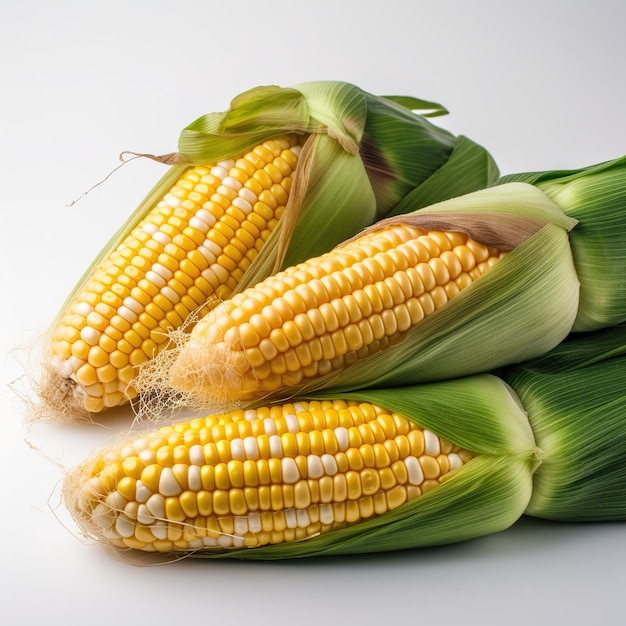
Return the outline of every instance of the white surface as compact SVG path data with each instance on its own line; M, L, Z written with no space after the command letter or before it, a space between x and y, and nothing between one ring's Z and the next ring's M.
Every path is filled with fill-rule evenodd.
M207 0L25 2L4 2L0 11L0 166L5 225L0 231L0 267L3 289L1 336L2 372L0 399L4 430L0 443L1 475L0 621L4 624L124 624L204 623L211 624L398 624L402 623L475 624L624 624L626 524L560 525L525 519L506 532L463 545L371 557L278 563L196 562L190 560L165 567L138 568L114 560L98 547L80 543L59 504L58 484L65 468L80 462L101 441L129 423L124 411L107 426L24 426L23 407L8 385L23 374L19 349L48 325L73 285L106 240L161 175L161 165L138 161L125 167L75 206L66 206L116 165L121 150L160 153L174 151L180 129L204 112L223 110L235 94L259 84L287 85L317 79L345 79L375 93L402 93L440 101L453 112L436 123L488 146L504 172L584 166L626 154L625 85L624 77L626 5L621 1L386 1L375 4L357 0L211 2Z

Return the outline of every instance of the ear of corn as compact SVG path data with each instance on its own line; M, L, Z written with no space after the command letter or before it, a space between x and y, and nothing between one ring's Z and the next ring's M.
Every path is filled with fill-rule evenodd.
M623 286L626 273L626 255L623 244L623 238L626 231L626 156L614 160L575 170L513 174L502 177L501 182L522 181L534 184L557 204L565 214L577 220L579 224L570 234L570 243L577 272L581 284L580 297L580 307L574 327L575 332L597 329L626 321L626 291Z
M96 412L121 404L136 394L130 383L137 367L162 350L168 342L168 331L179 326L200 307L225 299L237 288L285 211L301 147L295 135L285 135L263 142L237 159L218 161L212 166L175 166L135 212L96 259L65 304L51 334L51 357L41 394L53 408L72 413Z
M502 374L503 379L514 388L526 411L542 454L542 463L535 475L532 498L526 511L528 515L554 520L581 521L626 520L626 325L588 333L573 335L544 357L516 367Z
M94 455L66 477L64 500L84 533L111 548L134 553L162 553L175 560L184 554L207 558L270 559L377 552L457 542L506 529L524 514L559 520L626 520L626 397L622 391L626 364L626 327L621 326L569 338L549 354L499 372L410 387L317 394L288 403L238 410L225 414L177 422L151 432L138 434Z
M526 417L505 386L492 376L485 376L474 381L460 381L449 386L362 392L337 398L304 400L179 422L125 442L95 456L66 479L65 500L84 532L115 548L168 553L227 556L265 559L392 550L460 541L505 529L521 515L530 497L536 450Z
M163 350L170 332L178 330L192 311L199 318L218 301L261 280L278 269L325 251L386 214L409 190L427 180L454 154L457 138L389 99L376 97L346 83L308 83L297 88L260 87L236 96L227 112L203 115L182 131L174 165L111 240L68 298L51 330L52 341L45 357L43 380L37 383L42 402L41 412L48 417L79 417L127 402L138 392L131 382L138 366ZM468 168L477 171L461 183L469 190L496 176L490 155L474 143L473 150L484 153L484 161L468 160ZM439 107L408 98L398 99L412 106ZM449 196L444 179L435 186L441 198Z
M542 193L530 185L512 184L453 199L429 209L384 221L331 252L288 269L222 303L194 328L171 368L165 368L166 384L183 393L183 401L211 407L224 401L285 396L321 388L346 389L411 384L471 374L539 355L558 344L570 331L577 309L578 284L568 244L568 230L573 224ZM155 382L151 371L145 371L146 390Z

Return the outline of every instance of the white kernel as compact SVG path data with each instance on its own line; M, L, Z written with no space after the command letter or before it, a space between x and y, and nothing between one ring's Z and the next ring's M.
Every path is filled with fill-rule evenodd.
M204 465L205 461L203 446L199 444L193 444L189 449L189 455L190 463L194 465L200 466Z
M451 453L449 454L448 455L448 459L450 467L450 471L451 470L457 469L463 465L463 462L459 455L455 453Z
M254 533L258 533L262 531L262 523L261 514L257 512L253 512L248 515L248 524L250 532Z
M283 482L287 484L295 484L301 477L296 463L294 458L289 457L284 457L281 459L281 463Z
M248 520L246 516L234 516L233 518L234 526L234 530L235 534L240 535L247 533L249 529Z
M239 548L243 547L245 542L245 538L242 536L234 536L232 539L232 543L234 548Z
M234 198L232 202L233 206L238 208L246 214L250 213L253 209L253 205L249 201L239 196Z
M115 524L115 528L119 536L128 538L133 536L135 531L135 523L123 516L119 516Z
M250 436L243 439L243 443L245 451L245 455L246 459L257 460L260 456L257 439L252 436Z
M89 326L86 326L81 329L80 334L82 340L86 343L90 345L96 345L102 333L99 331Z
M159 492L163 497L179 496L183 489L176 479L172 469L168 467L164 467L161 472L159 480Z
M106 504L112 509L118 511L122 511L128 502L124 496L117 491L109 493L106 498Z
M299 156L301 152L302 148L302 146L297 144L292 146L289 149L294 155Z
M406 457L404 460L408 475L408 480L409 484L415 485L419 485L424 481L424 476L419 462L417 458L413 456Z
M170 280L174 274L167 268L159 263L154 263L152 267L152 271L156 273L163 279L166 281Z
M137 522L143 525L148 525L152 524L156 519L153 517L145 504L139 504L137 512Z
M209 268L216 276L221 283L225 283L228 279L230 277L229 270L223 266L216 263L214 263Z
M311 522L309 515L306 509L299 509L296 511L297 523L298 527L305 528L309 526Z
M217 544L219 547L226 548L233 547L233 541L231 536L226 534L221 534L217 539Z
M157 519L164 519L165 515L165 498L160 494L153 494L146 502L145 504L149 512Z
M276 435L271 435L269 438L270 452L271 456L279 458L283 456L283 449L281 440L280 436Z
M276 428L274 420L271 418L265 418L263 423L264 427L264 430L265 434L270 435L276 434Z
M181 202L181 200L172 194L171 193L167 193L163 199L164 202L169 206L175 208L179 206Z
M147 448L138 453L138 457L146 466L154 463L156 459L156 454L154 450Z
M246 459L245 453L245 449L243 441L241 438L235 438L230 442L231 452L232 459L242 461Z
M309 454L307 458L307 468L308 478L314 479L321 478L324 474L324 469L321 458L318 456L313 454Z
M195 214L194 219L201 220L208 228L212 228L216 224L217 220L213 213L201 207Z
M202 540L203 546L208 547L217 547L217 540L213 537L206 536L208 537L203 537Z
M258 201L258 197L253 191L246 187L242 187L239 191L239 197L247 201L252 205Z
M80 302L75 305L74 310L77 314L85 316L85 317L95 309L92 306L85 302Z
M160 288L167 284L165 279L161 276L152 270L148 270L145 276L146 280L153 284L158 288Z
M152 238L156 241L164 246L171 242L171 237L165 233L159 230L153 234Z
M218 165L216 165L211 169L210 173L217 178L221 180L227 176L228 176L228 172L225 168Z
M203 245L199 245L201 246L198 246L198 252L200 252L210 265L217 261L217 259L216 255L211 252L208 248ZM202 274L204 275L204 271Z
M289 432L294 434L300 432L299 424L298 420L295 414L289 414L285 416L286 424Z
M239 191L243 185L239 180L230 176L226 176L222 181L223 185L235 191Z
M121 458L126 458L137 455L137 450L133 444L128 444L123 446L119 454Z
M217 165L227 170L229 170L233 168L236 162L232 159L225 159L223 160L219 161L218 160Z
M110 528L113 524L115 516L111 508L102 502L100 502L94 509L91 515L91 519L98 527L103 528Z
M336 459L334 455L328 454L324 454L321 456L321 460L324 470L324 474L331 476L335 475L338 471L338 467Z
M209 252L216 256L216 257L222 254L223 250L221 246L215 242L208 239L203 242L202 246L206 248Z
M204 545L201 537L191 541L189 541L187 545L189 550L196 550L201 549Z
M163 521L158 520L150 526L150 530L156 539L163 540L167 539L167 523Z
M320 515L320 522L323 524L330 524L334 522L334 513L332 504L328 503L322 503L319 505Z
M138 315L142 313L144 309L143 305L134 298L130 296L124 298L123 304L134 313Z
M188 468L188 487L190 491L196 492L201 491L203 487L201 477L201 468L197 465L190 465Z
M426 455L432 456L436 456L440 454L440 447L439 438L435 434L425 428L423 432L424 436L424 442L425 446L424 451Z
M291 529L296 528L298 524L296 510L294 509L288 509L284 511L286 527Z
M195 216L192 216L189 221L189 226L205 234L210 228L210 226Z
M142 230L150 234L154 234L157 230L158 232L158 228L155 223L149 222L145 222L142 226Z
M166 284L161 290L161 292L165 298L166 298L173 304L177 304L180 300L179 294Z
M343 427L338 427L334 430L337 441L339 450L344 452L349 446L349 437L347 428Z
M130 324L132 324L136 322L139 316L131 310L131 309L124 305L122 305L117 309L117 314Z
M142 480L136 480L136 493L135 498L138 502L142 503L146 501L154 493L150 488L143 484Z
M257 419L258 417L258 413L256 410L252 409L246 409L244 413L244 418L248 421L253 421Z

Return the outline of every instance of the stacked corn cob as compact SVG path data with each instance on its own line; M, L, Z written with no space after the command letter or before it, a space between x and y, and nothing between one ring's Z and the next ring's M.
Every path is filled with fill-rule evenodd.
M463 541L507 528L524 514L555 520L626 519L626 396L622 390L626 374L626 326L622 326L568 339L547 356L499 372L416 386L337 393L325 392L292 401L179 422L133 438L95 455L69 477L65 485L66 503L85 532L112 549L180 555L267 559L382 551Z
M195 407L211 415L174 423L98 453L68 477L64 493L69 508L84 531L114 548L153 553L269 558L386 550L464 540L506 528L524 513L558 519L626 519L623 397L626 303L623 286L626 260L618 245L626 229L626 158L572 172L521 173L496 180L497 170L487 152L463 137L455 138L402 107L433 106L407 98L377 98L345 83L312 83L292 89L260 88L236 97L229 112L202 117L181 133L179 160L110 243L69 298L53 331L42 396L48 412L76 417L124 403L140 393L141 416L162 418L165 408ZM592 443L581 435L589 429L596 405L611 412ZM599 459L581 469L570 459L578 457ZM599 449L612 436L616 443L608 453Z
M463 137L457 138L406 108L427 108L441 114L441 106L411 98L375 97L347 83L307 83L294 88L262 87L236 96L227 112L204 115L183 130L174 164L96 259L63 306L45 349L45 373L39 387L41 403L40 413L47 417L83 417L126 402L138 393L132 383L139 366L163 350L171 333L201 316L215 304L283 267L323 252L389 213L408 192L424 185L424 197L419 202L445 198L491 184L499 172L486 150Z

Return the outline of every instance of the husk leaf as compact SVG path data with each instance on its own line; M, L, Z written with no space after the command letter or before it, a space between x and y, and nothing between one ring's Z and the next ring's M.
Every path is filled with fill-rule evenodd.
M626 248L623 243L626 232L626 156L620 158L576 170L563 170L512 174L502 177L499 182L524 181L535 185L558 205L565 214L577 220L579 224L569 233L574 260L581 285L580 308L574 327L575 331L593 330L617 324L626 320Z
M535 474L532 498L526 511L528 515L555 520L576 521L626 520L626 341L626 327L622 326L571 336L548 355L506 371L502 376L517 393L526 410L538 445L543 450L542 463Z

